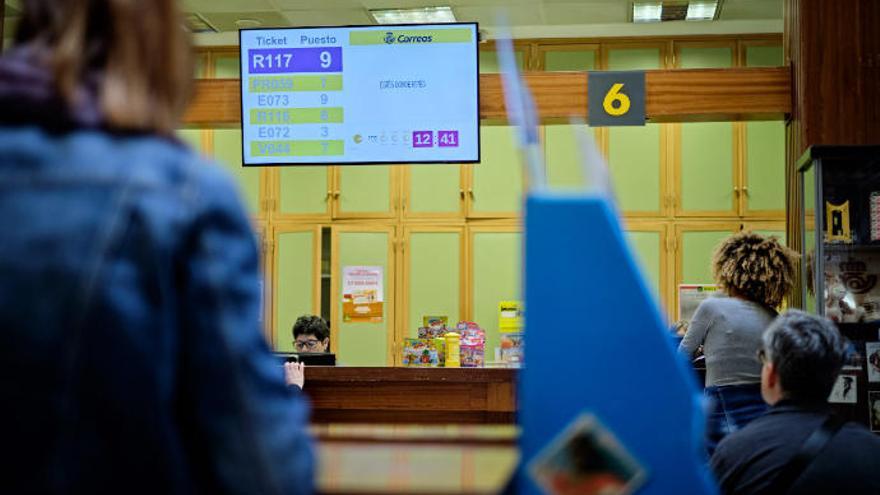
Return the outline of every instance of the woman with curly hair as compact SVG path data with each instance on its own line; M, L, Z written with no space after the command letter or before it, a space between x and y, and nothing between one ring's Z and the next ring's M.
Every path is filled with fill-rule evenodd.
M713 257L713 274L722 294L703 301L695 312L679 349L690 357L702 346L706 361L705 395L713 400L713 410L710 415L707 436L709 455L725 435L742 427L767 409L760 392L761 366L757 353L760 348L764 331L777 315L776 309L792 289L798 254L782 245L775 237L767 237L751 232L740 232L729 237L717 247Z

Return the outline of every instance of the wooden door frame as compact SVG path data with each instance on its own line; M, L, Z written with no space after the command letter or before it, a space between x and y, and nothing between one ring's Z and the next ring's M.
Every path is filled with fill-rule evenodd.
M682 48L729 48L731 51L731 64L730 68L734 68L741 67L739 46L736 39L730 38L731 39L713 40L672 40L672 58L671 63L673 68L681 68L681 58L680 54Z
M744 220L742 223L742 230L777 230L785 233L786 229L786 219L783 217L778 220Z
M524 202L529 190L529 182L526 168L522 162L522 157L520 157L518 171L521 175L522 185L521 199L523 202L520 211L484 211L478 212L474 210L474 201L476 200L474 190L475 181L474 176L475 167L482 166L482 164L462 164L463 173L462 182L465 197L464 211L463 215L465 219L479 220L496 219L507 220L520 218L524 212ZM503 126L510 126L505 122L494 120L482 120L480 125L492 126L496 125ZM542 126L539 132L542 132Z
M691 217L730 218L737 217L741 211L742 197L741 167L742 159L742 134L741 127L738 122L730 121L732 134L732 155L730 164L731 182L733 189L733 194L730 210L684 210L682 206L683 199L682 188L682 123L670 124L670 140L668 144L671 153L673 209L672 214L677 217ZM696 40L672 41L672 68L681 69L681 50L689 48L728 48L730 52L730 68L740 67L740 60L738 46L735 39L726 39L722 40Z
M466 201L467 181L466 172L468 165L464 164L441 165L451 167L458 167L459 174L458 211L453 213L429 212L422 212L416 213L411 210L411 199L413 195L412 186L412 167L418 167L423 165L404 166L401 171L399 179L400 184L399 189L401 220L406 221L417 221L421 220L438 221L452 221L464 219L466 212Z
M513 44L514 52L519 51L523 51L523 67L520 68L521 71L530 71L537 70L537 59L536 55L537 49L536 44L528 40L513 40ZM497 49L495 40L488 40L487 42L478 44L478 50L481 52L497 52Z
M749 204L748 175L749 169L747 161L748 153L748 122L738 122L740 135L740 149L738 167L739 190L738 197L739 201L737 207L739 212L742 217L769 219L779 218L784 219L786 212L784 204L782 209L776 210L749 210ZM784 161L779 165L784 168L785 166ZM785 184L783 182L783 194Z
M332 221L331 215L333 199L333 190L335 166L327 165L322 165L326 170L326 189L325 200L326 206L323 213L310 214L290 213L282 212L280 206L282 195L282 185L281 174L283 167L266 167L267 195L269 202L269 214L274 222L298 222L302 223L317 222L328 223Z
M741 205L741 181L742 143L741 126L736 122L730 122L732 135L732 156L729 165L729 171L733 188L730 209L726 210L685 210L682 205L683 199L683 194L681 181L683 177L682 170L682 127L682 123L665 124L670 127L670 134L668 148L670 152L672 164L672 187L673 205L672 214L677 217L688 218L738 218Z
M340 307L339 293L341 288L341 275L339 234L344 233L384 233L388 235L387 262L385 268L385 277L389 286L384 287L384 293L385 305L383 317L384 322L387 326L386 337L386 361L385 366L395 366L394 346L396 319L397 275L397 255L399 240L397 233L398 228L392 224L385 225L377 224L350 223L344 224L334 222L330 227L331 231L331 324L331 351L338 355L339 333L342 318Z
M334 166L332 185L333 195L331 210L331 216L334 221L339 220L396 220L400 218L400 196L399 177L401 173L400 169L402 165L377 164L373 165L364 165ZM389 171L389 211L385 212L344 212L341 205L343 192L342 183L343 168L360 167L363 166L380 166L388 167Z
M627 50L660 48L658 69L663 69L671 66L671 59L672 39L649 40L634 38L630 40L619 40L600 43L600 61L597 68L600 70L613 70L609 68L609 55L612 50Z
M783 47L783 40L767 37L753 37L750 35L743 35L746 37L741 37L736 40L737 44L738 56L740 63L740 67L749 67L747 61L747 51L749 47ZM781 64L790 66L784 58Z
M472 223L468 225L465 230L466 236L466 263L465 270L466 276L467 298L465 307L466 311L463 317L464 321L473 321L475 304L474 295L474 280L475 276L474 269L474 253L475 235L482 233L513 233L523 235L525 234L524 224L518 222L503 222L502 221L489 223ZM525 269L525 251L523 246L522 250L523 254L522 265L523 273Z
M596 42L549 42L545 43L537 44L536 49L536 53L535 70L541 71L545 71L545 57L547 53L552 52L579 51L592 51L595 55L594 70L598 70L600 66L600 54L601 44Z
M271 283L267 284L271 297L266 298L271 300L270 319L271 324L269 329L272 348L276 346L275 337L278 327L276 307L280 307L280 303L276 300L278 292L278 286L280 278L278 273L280 250L278 249L281 235L292 233L312 233L313 237L312 242L312 285L313 297L311 312L316 315L320 315L322 302L321 287L322 225L316 224L306 224L287 221L277 221L272 224L271 233L272 245L270 249L271 255ZM335 342L331 337L331 347Z
M660 237L659 241L660 265L659 293L657 294L661 308L667 316L671 316L673 294L671 294L669 288L670 277L673 276L670 261L674 259L674 253L670 239L670 232L672 224L669 221L661 219L655 220L634 219L624 218L621 226L625 234L629 232L654 232L659 233Z
M409 317L410 257L411 249L411 235L415 233L454 233L459 234L459 292L458 311L460 319L465 320L470 289L467 285L467 228L463 225L404 225L400 230L398 277L398 290L397 294L398 308L394 332L395 347L394 358L394 366L402 366L402 344L406 336Z
M741 226L741 221L733 220L704 221L686 222L676 222L673 227L674 231L674 262L675 264L672 290L674 291L672 314L677 314L677 310L679 305L678 296L678 287L683 283L682 279L683 275L683 233L688 232L696 232L727 231L733 234L739 231ZM705 263L710 264L712 259L707 259Z

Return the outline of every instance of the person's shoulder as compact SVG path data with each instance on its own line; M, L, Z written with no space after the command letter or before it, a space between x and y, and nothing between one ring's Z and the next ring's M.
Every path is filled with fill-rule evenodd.
M191 186L196 182L208 184L228 182L227 178L221 169L209 160L201 156L188 146L174 138L154 135L144 135L127 138L123 137L118 142L123 154L142 158L135 158L135 163L165 175L165 178Z
M124 138L120 141L121 153L127 157L131 157L131 171L141 183L148 183L167 189L180 200L189 204L210 207L238 208L240 200L238 191L227 171L214 162L203 157L181 142L171 137L151 136Z
M711 458L711 467L724 486L736 482L733 478L738 471L741 475L745 465L751 469L763 469L778 463L780 459L784 459L798 443L801 434L798 427L770 415L764 415L755 419L741 429L725 436L718 445Z
M865 455L872 454L878 463L880 463L880 437L867 429L864 425L853 422L847 422L841 430L840 435L845 444L851 449Z
M730 305L730 298L725 295L721 294L715 294L703 300L700 304L700 308L704 311L708 310L715 311L722 310Z
M793 417L783 414L775 414L771 413L766 413L754 419L742 428L728 435L722 441L720 446L726 444L730 447L744 446L748 448L761 439L785 436L792 431L796 430L798 426L793 421Z
M766 415L756 418L740 429L725 436L718 448L723 444L728 448L752 445L756 438L764 437L768 434L772 435L781 433L776 418Z
M707 304L711 308L720 311L735 311L739 313L743 312L754 313L754 312L767 313L768 311L765 307L753 301L741 298L728 296L722 293L711 297L705 300L703 304Z

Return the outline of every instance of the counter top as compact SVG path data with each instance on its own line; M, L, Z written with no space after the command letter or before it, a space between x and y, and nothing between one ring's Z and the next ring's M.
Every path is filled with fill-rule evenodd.
M503 424L481 425L441 425L377 424L322 424L310 426L310 432L320 443L359 443L460 444L501 445L516 446L520 433L520 428L515 425Z
M306 374L307 384L312 381L355 382L384 382L388 381L411 382L447 382L451 383L480 382L510 382L515 379L518 370L510 368L443 368L391 367L375 367L314 366L306 368Z
M515 422L517 369L495 368L408 368L356 367L315 367L306 367L304 392L311 398L313 412L312 421L317 424L331 423L394 424L511 424Z

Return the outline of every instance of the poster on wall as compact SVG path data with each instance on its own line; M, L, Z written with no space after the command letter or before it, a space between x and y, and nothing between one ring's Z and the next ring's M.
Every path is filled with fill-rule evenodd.
M522 331L523 325L523 309L521 301L501 301L499 304L499 331L502 333L516 333Z
M683 284L679 286L679 297L678 320L683 321L690 322L697 308L701 302L717 293L717 286L713 284Z
M866 349L867 371L868 381L872 383L880 383L880 342L868 342L866 345Z
M383 275L384 269L380 266L344 266L343 271L343 321L347 323L379 323L383 321L384 304Z
M869 397L868 402L871 431L876 432L880 432L880 391L872 391L868 393Z
M876 191L870 194L869 206L870 218L870 239L872 242L880 240L880 192Z
M824 276L825 294L825 315L837 323L862 323L880 320L880 269L880 254L868 249L848 249L844 251L838 250L828 250L825 255L825 272Z
M844 375L842 374L837 377L836 381L828 398L828 402L832 403L849 404L855 404L858 402L857 397L858 383L857 376L851 375Z

